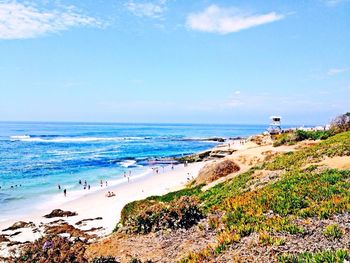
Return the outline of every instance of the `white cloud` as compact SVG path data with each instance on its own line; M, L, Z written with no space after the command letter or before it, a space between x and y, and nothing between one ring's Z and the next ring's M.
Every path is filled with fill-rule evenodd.
M7 2L0 2L0 39L21 39L32 38L55 32L66 30L72 27L83 26L101 26L102 24L96 19L75 11L74 7L71 6L68 8L46 11L40 10L33 5L24 4L14 1L10 2L6 1Z
M129 2L125 5L128 10L133 14L140 17L161 18L166 9L165 4L166 4L166 0L159 0L159 1L152 3L153 2L140 3L136 3L132 1Z
M350 70L350 68L332 68L328 70L327 74L328 76L332 76L340 74L346 72Z
M236 32L253 27L264 24L273 22L284 18L284 16L275 12L272 12L264 14L251 14L245 13L237 9L233 8L222 8L216 5L211 5L203 11L189 14L187 18L187 26L193 30L195 30L214 33L225 34Z

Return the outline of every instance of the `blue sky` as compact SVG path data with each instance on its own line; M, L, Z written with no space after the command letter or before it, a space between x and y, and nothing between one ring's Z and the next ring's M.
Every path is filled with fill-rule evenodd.
M336 115L350 110L350 0L279 1L167 0L137 0L31 1L0 1L0 121L82 121L105 122L174 122L213 123L267 123L270 115L282 115L284 123L299 124L324 124Z

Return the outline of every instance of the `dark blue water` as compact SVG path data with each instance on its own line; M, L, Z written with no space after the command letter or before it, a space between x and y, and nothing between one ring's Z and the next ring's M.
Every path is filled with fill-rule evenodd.
M14 212L24 213L30 210L36 204L52 195L57 194L57 184L69 190L79 190L82 186L78 184L79 180L87 180L88 184L96 186L100 180L114 180L123 178L124 171L132 170L132 174L142 174L150 167L146 166L148 159L153 158L179 156L196 152L212 147L217 143L205 141L187 140L189 138L228 137L245 136L260 133L265 130L267 126L251 125L194 125L138 124L103 124L81 123L28 123L0 122L0 197L1 215L8 215Z

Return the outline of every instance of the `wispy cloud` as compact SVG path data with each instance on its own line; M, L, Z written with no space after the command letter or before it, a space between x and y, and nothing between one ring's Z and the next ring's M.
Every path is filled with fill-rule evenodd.
M332 68L328 70L327 74L328 76L332 76L340 74L346 72L350 70L350 68Z
M48 33L53 33L69 29L69 28L83 26L102 26L102 23L96 19L76 11L74 6L70 6L65 8L61 7L59 9L51 10L41 10L37 7L33 5L25 4L14 1L6 1L4 2L0 2L0 39L22 39L39 37Z
M275 12L272 12L264 14L252 14L246 13L238 9L234 8L223 8L216 5L212 5L203 10L204 11L189 14L187 18L187 25L190 29L205 32L225 34L236 32L253 27L272 22L277 21L284 18L284 15L279 14Z
M325 4L329 6L335 6L344 2L348 0L324 0Z
M140 17L159 18L161 18L163 14L166 10L166 6L165 5L167 1L165 0L159 0L155 2L150 2L136 3L133 1L131 1L125 4L126 8L133 14Z

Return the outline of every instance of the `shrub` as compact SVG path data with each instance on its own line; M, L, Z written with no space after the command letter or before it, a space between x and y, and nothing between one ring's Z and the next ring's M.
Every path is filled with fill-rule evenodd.
M296 143L297 142L305 140L324 140L328 138L333 135L333 131L312 131L296 130L295 132L291 132L282 134L275 136L273 146L275 147L288 144L288 145L292 145Z
M331 125L331 129L334 133L338 133L350 130L350 112L347 112L347 113L337 116L333 121L332 119Z
M196 224L199 220L203 218L203 214L199 206L199 202L197 198L184 196L177 200L167 203L157 203L148 207L143 210L137 215L132 217L125 221L124 226L127 230L132 232L145 234L151 232L168 229L176 229L183 228L187 229L191 227Z
M124 206L121 212L121 216L120 225L124 225L126 221L130 218L135 217L141 213L143 211L151 206L161 202L166 203L176 200L183 196L194 196L200 194L202 185L199 185L199 186L191 188L187 188L177 191L168 193L168 194L161 196L151 196L143 200L136 201L132 202L129 203ZM119 226L117 226L115 230L117 230Z
M311 131L297 130L295 134L295 140L298 141L309 140L307 139L314 140L324 140L332 136L332 132L330 131Z

